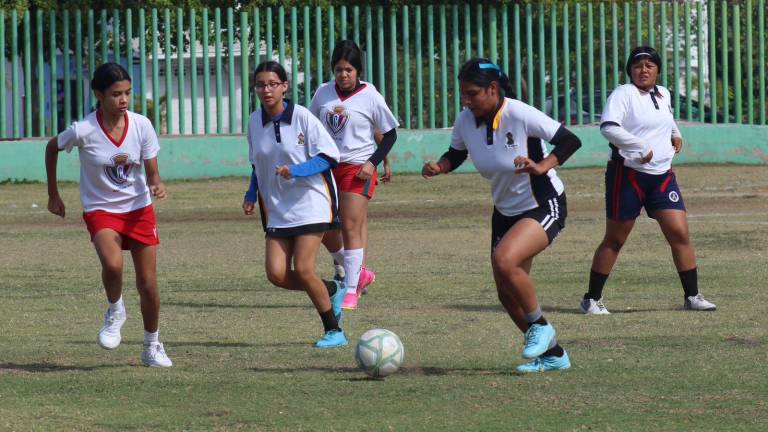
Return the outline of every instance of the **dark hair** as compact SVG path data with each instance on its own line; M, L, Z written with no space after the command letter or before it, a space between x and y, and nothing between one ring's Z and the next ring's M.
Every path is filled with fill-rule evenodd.
M661 59L658 53L654 48L647 46L640 46L635 48L631 51L627 60L625 70L631 81L631 66L642 58L647 58L658 67L659 71L661 71L662 65Z
M514 97L514 91L508 77L498 66L487 59L483 58L472 58L463 64L458 75L458 80L474 84L481 87L486 88L494 81L498 82L501 95L504 96Z
M131 78L127 71L120 65L116 63L109 62L99 65L94 72L91 82L91 86L92 90L96 90L102 92L106 91L110 87L116 82L126 80L130 82Z
M358 78L359 78L363 71L362 56L363 58L362 52L358 45L353 40L343 40L337 43L333 51L331 61L331 67L332 71L335 66L339 61L344 60L348 62L357 70Z
M256 77L259 73L264 72L273 72L278 75L279 79L284 82L288 81L287 73L286 72L282 65L277 62L271 60L260 63L257 67L254 72L253 79L255 83Z

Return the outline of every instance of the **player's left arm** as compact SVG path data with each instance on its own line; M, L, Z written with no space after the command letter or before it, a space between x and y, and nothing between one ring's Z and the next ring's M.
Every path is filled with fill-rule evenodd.
M683 144L683 140L682 135L675 121L673 119L671 138L671 143L675 150L675 153L679 153L681 151Z
M144 166L148 185L152 196L162 200L167 198L167 194L166 187L162 181L159 172L157 157L149 159L144 159Z
M549 141L555 147L551 153L540 162L535 162L528 158L523 156L516 157L514 163L517 168L514 173L526 173L536 175L540 175L544 174L554 167L564 164L581 146L581 141L571 132L568 129L561 125L557 130L553 137Z

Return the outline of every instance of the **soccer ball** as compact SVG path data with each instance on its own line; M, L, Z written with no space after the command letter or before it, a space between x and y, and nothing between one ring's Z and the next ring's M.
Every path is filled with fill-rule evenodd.
M404 359L404 348L398 336L394 333L385 329L373 329L364 333L360 338L357 345L355 355L358 366L370 376L376 378L384 377L396 372L401 365Z

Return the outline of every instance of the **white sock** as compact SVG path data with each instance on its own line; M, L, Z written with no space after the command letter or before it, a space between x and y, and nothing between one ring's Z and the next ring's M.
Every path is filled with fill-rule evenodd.
M346 274L344 280L344 281L349 293L356 293L356 290L359 279L361 269L364 256L364 249L360 248L361 249L348 250L350 249L345 250L345 255L344 266Z
M154 332L150 332L144 331L144 344L147 345L154 343L159 343L159 328L158 330Z
M338 264L343 265L345 260L345 250L342 246L338 251L334 252L329 252L332 257L334 260L334 264Z
M109 309L112 312L118 312L125 311L124 303L122 297L122 296L114 303L112 303L108 301Z

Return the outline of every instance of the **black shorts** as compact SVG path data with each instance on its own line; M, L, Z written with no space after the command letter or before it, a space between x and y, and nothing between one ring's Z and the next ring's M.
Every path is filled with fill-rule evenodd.
M329 231L340 229L340 224L337 220L331 223L317 223L285 228L275 228L271 227L265 228L265 237L282 238L290 238L302 235L316 233L323 233Z
M506 233L515 223L524 218L529 218L535 220L545 229L550 245L565 226L565 222L567 215L567 205L565 193L560 194L562 195L548 199L543 205L514 216L506 216L502 214L494 207L492 219L492 252Z

